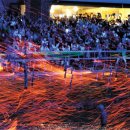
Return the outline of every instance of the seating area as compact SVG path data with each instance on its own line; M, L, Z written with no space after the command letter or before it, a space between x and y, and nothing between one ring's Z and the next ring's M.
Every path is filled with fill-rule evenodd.
M1 42L6 43L10 42L14 47L16 49L22 51L23 43L21 43L27 41L27 50L30 51L42 51L40 52L49 51L77 51L98 50L112 50L129 49L130 47L130 16L128 16L128 20L126 21L122 21L119 19L114 19L110 21L107 21L98 16L94 15L90 17L89 15L85 17L81 15L74 18L72 17L68 18L66 17L62 18L56 17L55 19L51 19L49 24L43 23L41 19L40 18L36 21L34 21L25 17L22 17L18 15L13 14L13 13L9 15L5 12L6 13L1 13L0 18L0 33L1 39L0 37Z
M119 19L114 18L108 21L104 19L102 19L102 15L98 13L98 15L92 14L94 15L85 15L87 16L81 15L77 16L68 18L65 16L61 18L60 17L56 17L50 20L48 24L43 22L41 18L40 18L35 21L24 16L24 17L19 15L14 12L10 13L5 12L0 14L0 34L1 48L0 50L2 53L9 52L11 53L14 52L14 57L18 57L18 53L22 54L36 53L57 52L73 52L80 51L80 52L84 51L87 52L81 55L81 59L77 57L81 54L76 55L77 59L73 60L67 59L67 62L63 59L55 61L56 64L65 66L63 65L67 64L73 66L77 66L83 63L83 62L82 57L87 58L93 60L94 58L109 57L105 51L126 51L130 49L130 15L127 21L122 21ZM126 65L126 53L125 53L123 59ZM119 58L115 59L119 64ZM92 54L91 51L96 53ZM72 58L72 56L69 57Z

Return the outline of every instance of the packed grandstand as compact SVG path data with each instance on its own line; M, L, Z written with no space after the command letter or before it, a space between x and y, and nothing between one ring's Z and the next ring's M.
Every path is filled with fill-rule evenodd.
M13 43L13 46L17 49L22 51L22 48L19 48L22 40L26 41L28 46L28 50L30 51L32 47L36 49L33 50L42 52L45 51L77 51L81 50L82 51L90 49L91 50L96 50L100 49L105 50L112 50L121 49L126 48L124 49L129 49L130 45L130 16L129 16L127 21L123 21L120 19L114 19L114 14L113 13L113 18L109 21L102 19L101 14L96 15L94 14L90 16L89 15L83 16L82 15L68 18L66 17L61 18L57 17L54 19L50 19L50 24L42 23L41 19L39 18L36 22L31 19L27 19L26 17L22 17L18 15L15 16L12 12L12 14L2 13L0 16L0 28L1 42L8 43L9 42ZM32 46L32 42L38 45L39 45L39 49Z
M41 18L34 20L25 16L21 16L13 12L11 13L3 12L5 13L1 13L0 18L0 38L2 44L6 45L6 48L1 48L1 52L5 52L5 50L13 50L25 53L25 42L26 44L26 51L27 53L42 52L54 51L59 52L59 51L63 52L78 51L91 51L91 50L99 52L103 51L118 50L129 50L130 46L130 16L128 16L128 20L125 21L121 20L121 17L116 18L114 13L110 16L109 20L102 19L102 14L99 13L90 15L86 14L85 15L81 14L77 16L68 17L64 16L63 18L59 17L51 18L49 22L47 23L42 22ZM91 57L89 53L87 53L87 57ZM60 64L64 64L63 60ZM126 59L123 60L126 62Z

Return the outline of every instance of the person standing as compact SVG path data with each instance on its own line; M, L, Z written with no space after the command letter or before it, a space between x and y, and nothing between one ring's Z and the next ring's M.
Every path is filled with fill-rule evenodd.
M99 104L97 108L99 109L101 116L100 114L101 125L100 130L106 129L105 128L107 125L107 113L105 109L103 104L100 104L100 106Z

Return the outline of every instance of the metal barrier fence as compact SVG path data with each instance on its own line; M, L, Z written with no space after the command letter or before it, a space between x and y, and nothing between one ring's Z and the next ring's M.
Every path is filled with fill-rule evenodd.
M4 56L10 57L11 62L13 60L14 62L14 60L19 62L20 60L22 63L22 59L25 63L25 61L37 61L45 59L48 60L61 60L65 58L74 59L92 60L96 59L107 60L117 60L115 59L123 57L127 60L129 60L130 58L130 50L113 50L115 51L109 50L111 51L105 50L91 50L87 51L53 51L37 52L28 53L27 52L26 57L21 56L21 54L24 55L24 53L19 54L19 55L14 52L13 52L2 54ZM39 57L36 56L41 56Z
M53 61L57 60L64 61L64 72L65 70L64 78L66 77L67 69L68 66L67 66L66 62L72 60L77 60L75 59L82 60L100 60L109 61L113 60L117 62L115 63L119 63L119 60L122 59L123 59L125 64L124 68L125 72L127 70L126 65L127 67L126 60L127 62L130 58L130 51L128 50L119 50L111 51L113 50L108 51L102 50L104 51L98 50L100 51L94 50L90 50L88 51L53 51L39 52L25 53L27 54L22 53L10 52L9 51L4 53L5 54L1 53L0 56L0 61L1 63L5 61L5 60L11 62L12 64L21 63L22 63L24 71L23 70L24 78L24 87L25 89L28 88L28 63L40 61L50 60ZM112 72L114 68L115 72L117 70L117 66L110 63L109 64L107 67L107 63L103 62L102 65L101 72L103 73L109 71L110 73L110 78ZM96 63L93 62L92 70L91 71L95 73L96 72L98 78L98 70L96 70L98 66L98 62ZM34 68L32 71L32 85L34 81ZM72 76L73 78L73 73ZM71 82L70 85L71 87Z

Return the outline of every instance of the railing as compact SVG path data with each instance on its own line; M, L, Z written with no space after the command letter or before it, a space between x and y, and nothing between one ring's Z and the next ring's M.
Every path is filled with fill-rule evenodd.
M54 56L59 55L63 56L61 55L65 56L66 56L66 55L71 57L72 56L76 56L74 55L78 56L82 55L81 56L85 54L90 54L90 56L91 58L91 55L96 56L97 53L97 55L100 54L104 55L107 54L119 54L128 55L129 54L130 56L130 50L113 50L107 51L109 50L102 50L104 51L100 50L90 50L86 51L51 51L39 52L27 53L30 54L39 54L47 56Z
M46 60L44 59L49 60L61 60L67 58L69 58L69 60L79 59L79 60L83 59L81 60L92 60L96 59L105 60L117 60L115 59L125 57L125 59L130 60L130 50L102 50L104 51L100 50L99 51L97 50L90 50L86 51L53 51L37 52L33 52L27 53L26 57L24 57L24 53L19 53L19 55L14 52L6 53L8 54L4 53L6 54L0 54L1 55L5 57L10 57L10 61L14 61L18 62L25 61L23 62L33 61L37 61ZM39 56L41 57L36 57Z
M2 61L7 60L15 64L16 63L21 62L23 66L24 72L23 70L24 78L24 88L27 89L28 87L28 73L29 75L28 68L28 64L31 60L32 62L36 61L55 60L63 60L65 61L73 59L91 60L96 60L96 59L108 61L106 60L118 60L115 62L118 63L119 58L124 58L125 56L125 59L129 60L130 58L130 50L119 50L111 51L113 50L108 51L102 50L104 51L98 50L100 51L94 50L90 50L88 51L55 51L37 52L27 53L26 55L22 52L18 53L12 52L8 52L4 54L1 53L0 56L4 58L2 58L1 57L0 62L4 62ZM95 63L97 62L93 62L92 67L91 67L87 69L92 71L91 72L97 73L97 77L98 76L98 72L102 72L104 76L104 72L110 72L110 76L109 77L110 79L113 69L114 69L116 73L117 69L117 68L116 64L114 65L110 64L112 63L107 63L103 62L102 67L100 70L96 68L100 67L96 64ZM66 62L64 62L64 78L66 78L67 68ZM32 73L32 85L33 87L34 77L34 68L31 73ZM72 75L70 83L70 89L71 87L73 76L73 72ZM124 70L126 70L126 65L125 63ZM124 59L122 60L126 61Z

